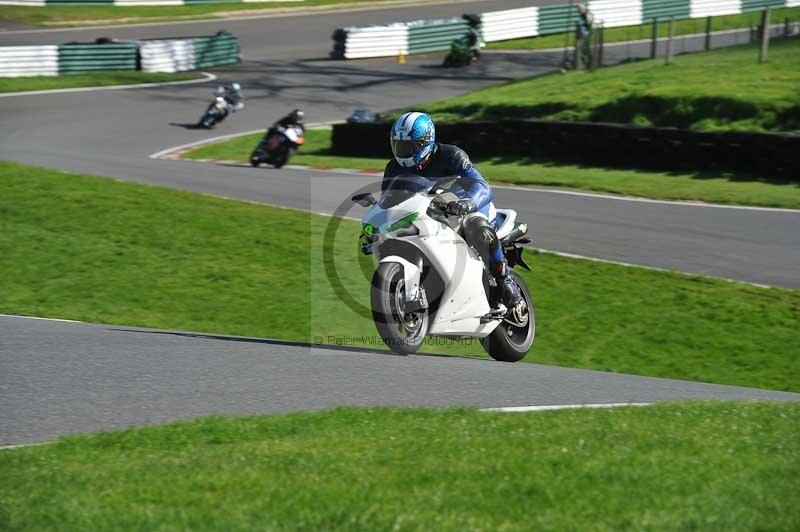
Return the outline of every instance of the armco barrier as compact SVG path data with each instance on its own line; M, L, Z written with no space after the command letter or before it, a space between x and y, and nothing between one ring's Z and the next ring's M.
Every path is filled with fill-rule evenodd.
M240 60L240 50L237 38L231 34L223 31L211 37L201 37L193 40L195 60L195 68L205 68L213 66L238 63Z
M343 58L348 59L389 56L409 53L408 48L408 29L405 24L399 23L398 24L338 29L333 36L334 42L334 49L330 55L334 58Z
M482 39L486 42L491 42L519 38L530 37L538 35L538 23L539 7L529 7L502 11L482 13L481 18L481 25Z
M618 124L518 120L499 122L473 122L437 125L437 140L460 146L473 156L526 156L564 162L685 171L710 170L732 170L762 176L800 181L800 135L777 133L702 132L669 128L652 128ZM391 157L388 140L390 123L365 124L348 123L334 125L331 150L336 156Z
M229 33L222 31L213 36L184 39L120 42L104 42L101 38L98 43L71 43L55 46L22 46L0 47L0 77L11 77L71 74L96 71L122 70L133 71L138 69L149 72L176 72L240 62L238 39Z
M667 19L674 16L677 19L690 18L690 0L642 0L642 17L643 21L647 22L657 18L660 19Z
M222 31L211 37L201 37L181 39L139 41L140 64L141 70L148 72L179 72L220 65L236 63L240 61L238 40L232 34Z
M65 74L96 71L123 70L136 70L138 48L135 43L111 43L107 44L65 44L58 47L59 74Z
M176 39L174 40L157 40L140 42L139 48L140 56L140 67L143 72L177 72L193 70L195 66L194 46L191 39Z
M468 23L462 18L454 18L454 19L423 21L417 21L408 24L408 48L410 54L446 50L450 48L452 41L466 33L468 29Z
M382 26L355 27L339 29L333 34L334 44L331 58L354 58L396 55L399 43L403 38L403 31L407 32L408 54L421 53L448 49L452 41L466 32L466 22L461 19L449 19L445 21L419 21ZM589 0L587 4L596 22L607 28L635 25L651 22L655 18L662 20L672 17L677 19L736 14L746 12L760 10L766 7L800 7L800 0ZM480 15L482 40L488 42L574 31L579 19L575 3L571 3L488 12ZM397 40L387 47L382 37L390 35L386 30L393 27L392 38Z
M0 77L41 76L57 76L59 69L59 58L58 45L50 46L20 46L0 47Z

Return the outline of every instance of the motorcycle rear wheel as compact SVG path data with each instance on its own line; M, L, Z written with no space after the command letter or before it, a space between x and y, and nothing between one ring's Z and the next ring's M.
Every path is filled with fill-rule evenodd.
M288 147L283 152L278 159L274 164L275 168L280 168L285 165L294 154L296 150L294 148Z
M486 337L481 340L482 345L488 354L495 360L506 362L516 362L524 358L530 349L535 337L535 315L533 303L527 286L518 273L511 269L509 273L517 283L527 308L527 323L524 327L515 326L508 321L504 320Z
M402 307L405 300L405 285L402 267L396 263L381 263L373 275L371 291L371 304L374 323L379 334L389 349L396 354L407 355L416 352L421 346L426 336L430 318L427 309L411 313L404 313Z

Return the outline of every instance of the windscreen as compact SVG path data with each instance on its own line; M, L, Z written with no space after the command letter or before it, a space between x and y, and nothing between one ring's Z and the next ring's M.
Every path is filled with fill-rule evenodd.
M383 193L379 201L379 206L383 208L392 208L420 192L428 191L436 182L418 175L401 175L393 178L388 182L384 182Z

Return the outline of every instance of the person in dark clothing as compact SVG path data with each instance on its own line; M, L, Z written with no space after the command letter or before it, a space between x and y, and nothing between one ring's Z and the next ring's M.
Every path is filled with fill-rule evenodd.
M273 128L282 127L287 127L291 125L295 125L300 127L304 131L304 126L303 121L304 117L304 113L301 109L296 109L291 112L274 123Z
M580 50L576 50L576 53L580 53L583 67L586 68L591 66L592 57L591 42L591 35L593 28L594 16L584 4L578 4L576 8L579 14L579 18L576 30L579 38Z
M243 98L241 91L241 87L239 83L231 83L233 84L218 87L215 94L224 98L229 105L232 112L236 112L240 110L244 107Z
M492 202L493 191L482 175L472 164L467 154L457 146L437 143L435 139L435 127L430 117L425 113L411 112L403 115L395 121L390 134L390 141L394 158L386 165L383 184L384 189L391 178L411 173L435 180L441 180L457 177L450 189L459 199L446 204L445 209L448 214L462 217L462 229L466 242L476 250L484 261L503 292L503 301L509 309L523 301L516 283L508 273L508 265L494 225L496 211Z

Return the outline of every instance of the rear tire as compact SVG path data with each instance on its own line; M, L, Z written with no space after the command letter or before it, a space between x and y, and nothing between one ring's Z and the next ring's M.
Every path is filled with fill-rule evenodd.
M426 336L429 323L428 309L405 315L400 308L405 296L404 279L402 265L395 263L380 263L373 276L371 291L371 304L374 323L379 334L389 349L396 354L406 355L416 352L422 344Z
M279 158L274 164L275 168L280 168L285 165L294 154L296 149L289 147L284 150L282 154Z
M497 361L514 362L523 359L530 349L535 336L535 315L533 303L527 287L521 277L513 270L509 270L509 273L517 283L527 307L527 324L523 327L517 327L504 320L486 337L480 341L488 354Z

